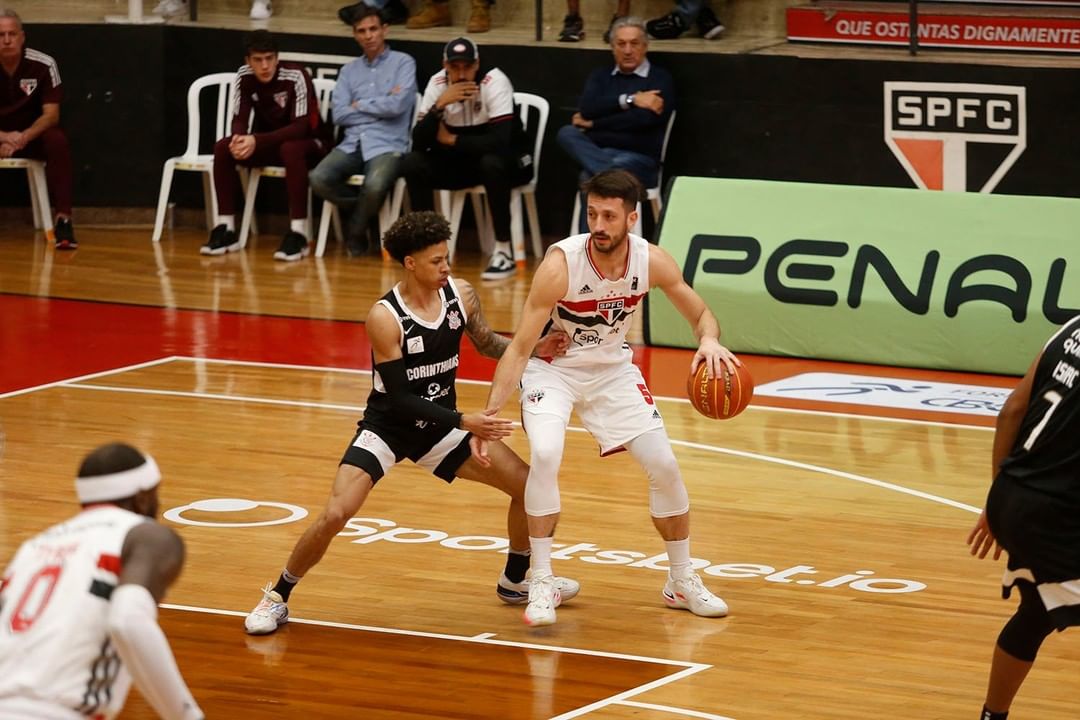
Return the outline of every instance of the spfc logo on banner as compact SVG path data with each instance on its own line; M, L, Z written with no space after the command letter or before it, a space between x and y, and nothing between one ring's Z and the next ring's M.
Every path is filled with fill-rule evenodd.
M27 96L31 95L36 89L38 82L36 78L22 78L19 82L20 90Z
M918 188L932 190L992 192L1026 148L1026 87L1020 86L956 83L888 82L884 82L884 140Z

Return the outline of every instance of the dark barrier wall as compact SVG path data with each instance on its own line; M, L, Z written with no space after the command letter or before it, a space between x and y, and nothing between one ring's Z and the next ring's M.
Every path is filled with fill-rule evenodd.
M884 82L989 84L1023 88L1024 150L995 186L998 193L1080 197L1080 169L1076 160L1074 119L1080 116L1080 87L1073 70L911 62L819 60L753 55L650 53L651 59L672 71L679 89L679 113L668 157L667 174L905 187L915 184L885 140ZM186 131L185 90L190 81L201 74L235 69L242 61L241 31L184 27L136 27L101 25L28 25L28 45L57 57L66 90L63 123L71 135L77 173L76 206L154 206L164 158L182 152ZM481 59L505 70L518 90L545 95L553 105L542 161L539 199L544 232L561 235L568 227L576 172L554 141L555 132L572 115L585 77L593 67L612 63L606 51L562 48L481 46ZM939 92L933 89L913 92L921 107L905 100L909 122L920 107L926 112L916 130L957 132L961 120L998 126L1017 105L985 116L987 92ZM280 35L283 51L355 55L357 47L343 25L341 37ZM990 176L1010 148L1011 136L1003 144L968 142L966 173L970 184ZM391 45L417 57L420 89L442 60L440 44L396 41L391 30ZM17 172L0 173L0 205L26 203L25 181ZM178 173L175 198L184 206L201 206L201 192L194 174ZM933 128L925 120L931 106L936 109Z

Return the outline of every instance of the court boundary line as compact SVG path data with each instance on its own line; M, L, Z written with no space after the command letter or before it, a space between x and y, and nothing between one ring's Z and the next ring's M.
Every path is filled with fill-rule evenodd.
M785 458L669 437L672 445L784 466L834 477L902 494L973 513L979 514L981 509L949 498L882 480L841 470ZM69 383L59 386L74 389L154 395L232 402L246 402L293 407L301 407L356 413L364 411L365 406L344 406L328 403L219 394L196 391L183 391L90 384ZM579 433L588 433L583 427L568 425L567 431ZM520 427L520 421L512 421L516 427Z
M815 410L764 405L748 405L747 410L753 410L827 416L888 422L985 431L994 431L993 427L939 421L904 418L826 410ZM341 368L326 366L258 361L233 360L216 358L200 358L178 355L171 358L177 360L257 367L283 368L290 369L335 372L364 375L372 373L372 369ZM689 405L689 400L685 398L653 394L653 398ZM457 378L455 382L474 385L490 385L491 381Z
M183 358L175 356L166 356L153 360L116 367L112 369L86 374L41 384L4 393L0 393L0 400L18 396L69 384L93 379L168 363Z
M288 622L303 625L433 639L570 654L668 666L683 669L640 685L634 686L610 696L550 718L550 720L571 720L608 706L618 704L626 704L627 699L676 682L714 667L710 664L563 646L494 639L495 633L483 633L473 636L468 636L439 633L311 619L290 617ZM249 613L224 609L168 603L160 603L159 608L179 611L242 618ZM678 714L712 720L734 720L685 708L644 704L639 704L643 707L663 707Z
M694 710L679 708L673 706L627 700L623 700L612 704L624 705L627 706L660 711L708 720L734 720L732 718Z

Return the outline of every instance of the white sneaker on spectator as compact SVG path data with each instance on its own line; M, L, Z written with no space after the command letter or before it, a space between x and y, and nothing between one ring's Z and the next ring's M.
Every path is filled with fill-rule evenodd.
M272 14L272 4L271 0L253 0L249 17L254 20L266 20L270 18Z
M153 10L153 14L166 18L184 16L188 16L188 4L186 0L161 0Z
M703 584L699 575L693 574L677 580L669 577L663 591L664 600L669 607L690 610L693 614L704 617L722 617L728 615L728 606L724 601L706 588Z
M491 257L488 267L481 274L481 278L487 280L502 279L512 277L516 272L516 266L512 258L511 258L502 251L496 250Z

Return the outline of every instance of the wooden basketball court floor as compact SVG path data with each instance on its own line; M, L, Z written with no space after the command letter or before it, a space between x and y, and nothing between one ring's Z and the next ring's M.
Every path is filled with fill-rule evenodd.
M716 422L699 417L682 397L689 352L640 348L637 353L673 440L692 499L692 550L706 583L732 607L727 619L705 619L663 607L662 544L650 525L644 476L626 454L604 459L574 420L561 475L563 511L555 571L581 581L581 595L559 609L557 625L533 631L492 592L505 558L505 502L498 492L463 480L448 486L407 465L392 471L292 597L293 621L272 637L245 636L241 619L280 570L305 522L318 512L371 384L363 319L371 303L397 278L394 265L336 255L286 265L272 262L273 237L222 259L199 256L202 232L180 231L153 247L147 231L79 228L81 250L57 254L27 229L8 227L0 231L0 549L6 562L22 539L76 511L71 480L81 455L101 442L125 439L154 454L163 470L162 511L188 544L188 563L160 615L183 672L209 718L732 718L975 718L981 705L992 644L1013 606L997 597L1002 564L970 559L963 544L989 485L992 417L762 398L734 421ZM1015 718L1075 719L1080 647L1069 634L1051 637L1013 710ZM757 383L814 370L1010 387L1014 379L748 356ZM479 286L488 318L498 330L511 332L529 280L479 283L479 258L465 256L456 273ZM493 366L467 347L460 370L460 406L481 407ZM153 717L134 692L123 717ZM527 458L528 445L519 430L509 444Z

